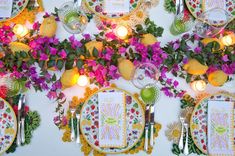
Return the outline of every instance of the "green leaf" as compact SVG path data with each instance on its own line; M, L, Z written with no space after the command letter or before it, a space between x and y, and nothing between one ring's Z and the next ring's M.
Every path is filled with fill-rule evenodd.
M52 81L56 81L56 75L54 73L51 79Z
M70 61L66 61L65 65L65 69L68 70L72 69L73 68L74 60Z
M21 50L20 55L22 58L26 58L27 57L27 53L23 51L22 52Z
M57 67L60 71L62 69L64 64L63 60L58 60L56 64Z
M186 82L189 83L191 82L191 78L192 76L188 74L186 78Z
M98 57L99 52L98 51L94 46L94 48L92 54L94 57Z
M82 68L84 64L83 60L79 59L78 59L76 63L76 65L78 69L82 69Z
M76 54L72 54L70 53L67 58L69 60L74 60L76 56L74 55Z
M21 67L22 63L22 60L18 60L17 63L17 67Z
M47 67L50 68L55 66L55 61L53 60L51 60L47 62Z
M40 68L44 68L45 62L46 61L39 61L39 66Z

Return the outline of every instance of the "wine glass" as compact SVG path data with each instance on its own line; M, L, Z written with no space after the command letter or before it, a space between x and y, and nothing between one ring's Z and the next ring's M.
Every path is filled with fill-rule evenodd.
M81 7L77 7L77 6L74 2L70 1L63 4L58 11L58 14L60 19L63 23L63 25L66 31L73 34L77 34L83 32L86 27L86 26L88 22L87 16L85 14L81 9Z
M135 70L134 75L132 81L133 85L138 88L141 89L150 84L151 84L155 85L159 77L159 72L156 67L156 66L150 63L144 63L137 66L137 68Z
M200 14L195 23L194 32L195 33L199 36L203 38L209 38L213 37L221 32L226 26L231 18L231 15L225 10L221 8L214 8Z

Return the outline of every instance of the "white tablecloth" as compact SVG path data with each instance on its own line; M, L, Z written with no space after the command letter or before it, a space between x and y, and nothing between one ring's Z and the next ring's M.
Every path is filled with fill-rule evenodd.
M63 133L55 126L53 122L53 118L55 115L55 109L56 103L48 99L45 92L35 92L34 90L30 90L27 94L28 102L29 105L32 110L36 110L40 113L41 119L41 124L39 128L34 131L32 139L30 145L18 148L16 152L8 155L15 156L81 156L83 155L78 144L72 143L64 143L61 139ZM178 120L179 113L180 107L180 99L170 98L166 97L162 92L160 101L156 104L155 117L155 121L162 124L162 128L157 139L156 139L152 155L155 156L174 156L171 151L172 147L172 142L169 142L165 136L166 126L170 123ZM160 0L160 2L158 6L150 10L150 19L154 21L158 26L161 26L165 29L162 37L158 39L161 43L162 46L168 42L175 39L181 36L173 37L169 32L169 28L173 20L173 15L168 13L164 9L164 0ZM49 13L54 11L54 7L60 8L59 7L68 0L43 0L45 10ZM126 90L132 93L139 92L131 83L120 78L119 80L113 82L119 87ZM209 85L206 90L210 93L213 93L220 90L226 90L231 92L235 92L235 82L231 82L226 84L226 86L218 88L213 87ZM73 96L80 96L84 92L84 88L80 88L76 86L66 90L65 93L68 98L70 98ZM57 35L61 40L67 38L71 35L64 30L61 23L59 23ZM183 80L178 79L180 83L180 88L187 90L190 95L195 96L195 93L191 89L187 83ZM84 33L93 33L97 32L96 26L93 21L89 23L87 28ZM139 156L143 156L148 154L141 152L135 155ZM42 14L39 14L37 20L42 21ZM76 37L80 38L80 35L76 35ZM120 154L116 156L124 155L125 154Z

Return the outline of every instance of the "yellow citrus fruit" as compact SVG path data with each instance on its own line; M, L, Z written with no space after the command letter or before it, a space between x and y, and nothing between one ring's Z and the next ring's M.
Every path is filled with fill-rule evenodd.
M188 73L194 75L201 75L205 74L208 68L208 66L204 65L203 65L198 61L195 59L190 59L185 65L184 63L183 69Z
M95 47L100 53L102 51L103 47L103 43L101 42L95 41L91 41L85 44L86 49L89 51L89 52L92 57L93 55L93 51Z
M77 80L79 76L78 70L75 66L75 68L69 70L65 70L63 74L62 73L61 81L62 85L62 89L69 88L73 86L77 83Z
M151 45L157 42L157 41L156 37L149 33L148 34L144 34L143 37L142 39L141 37L141 43L145 45L146 46Z
M201 41L205 47L208 43L214 42L214 41L219 43L220 47L219 50L224 49L224 45L219 39L215 38L205 38L202 40ZM215 49L212 50L215 51Z
M129 60L127 59L121 58L120 60L119 58L118 65L118 70L122 77L127 80L131 80L133 76L135 68L133 63Z
M226 73L225 74L222 70L218 70L213 72L208 75L208 81L211 85L216 86L221 86L227 81L228 77Z
M55 17L54 16L50 16L50 17L45 18L42 23L40 27L39 35L48 37L53 37L56 33L57 28L57 24L55 20Z
M14 52L18 52L22 51L26 52L30 51L30 47L27 45L23 43L19 42L11 42L9 45L9 47L13 53L14 54L16 53Z

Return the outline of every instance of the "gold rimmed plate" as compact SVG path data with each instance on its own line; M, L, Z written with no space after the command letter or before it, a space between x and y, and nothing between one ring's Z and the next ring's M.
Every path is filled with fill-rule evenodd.
M115 88L106 88L98 91L93 94L87 99L82 108L81 113L80 127L83 136L90 146L96 150L103 153L122 153L129 150L137 144L142 136L144 129L145 120L144 117L144 111L141 104L139 102L136 98L129 93L123 90ZM99 132L99 120L98 99L98 93L101 92L120 92L125 94L126 106L126 134L127 146L122 148L107 148L99 147L99 136L98 138Z

